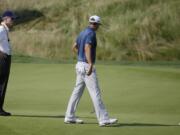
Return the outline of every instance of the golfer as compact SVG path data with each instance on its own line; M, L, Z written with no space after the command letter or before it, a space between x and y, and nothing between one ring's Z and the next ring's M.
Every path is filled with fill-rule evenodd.
M2 16L2 21L0 27L0 116L8 116L12 115L8 112L4 111L3 107L4 103L5 96L6 92L10 70L11 64L11 47L8 34L9 33L9 29L13 26L13 22L15 18L15 16L13 12L11 11L5 11Z
M96 32L101 24L100 17L95 15L89 18L89 26L82 31L77 38L76 41L73 46L72 49L75 53L76 51L78 56L78 61L76 65L76 73L77 75L76 84L73 91L68 104L67 110L65 116L64 122L69 124L70 123L83 123L83 120L78 119L75 115L76 109L84 90L85 86L87 87L89 93L93 103L99 126L105 126L111 124L117 123L118 120L109 118L108 113L106 110L101 98L101 95L98 83L95 66L94 66L96 58L96 48L97 44L96 37Z

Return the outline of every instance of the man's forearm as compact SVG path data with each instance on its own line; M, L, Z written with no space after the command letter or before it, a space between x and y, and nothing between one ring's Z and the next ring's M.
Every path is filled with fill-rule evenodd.
M93 67L93 65L91 57L91 45L88 45L88 43L85 47L85 53L87 61L87 62L89 65L89 69L87 73L88 76L91 75Z
M85 53L87 61L88 64L92 65L91 52L91 45L86 45L85 48Z
M72 51L75 53L77 53L78 50L77 43L74 43L72 47Z

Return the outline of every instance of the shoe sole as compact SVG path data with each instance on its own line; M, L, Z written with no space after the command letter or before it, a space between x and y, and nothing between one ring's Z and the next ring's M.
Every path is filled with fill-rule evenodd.
M107 127L118 123L118 120L114 121L116 122L110 123L105 123L101 125L98 126L102 127Z

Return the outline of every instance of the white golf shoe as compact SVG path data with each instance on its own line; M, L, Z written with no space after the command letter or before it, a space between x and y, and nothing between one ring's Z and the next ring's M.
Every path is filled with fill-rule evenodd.
M76 118L71 119L65 118L64 121L64 123L69 124L83 124L84 123L83 120Z
M101 127L110 125L115 124L118 122L118 119L114 118L111 118L107 121L103 122L99 122L99 126Z

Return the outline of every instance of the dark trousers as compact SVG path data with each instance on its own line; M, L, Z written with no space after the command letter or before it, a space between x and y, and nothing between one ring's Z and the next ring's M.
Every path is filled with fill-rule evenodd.
M11 55L4 54L3 52L0 52L0 110L3 109L4 100L5 98L6 90L9 78L11 63Z

